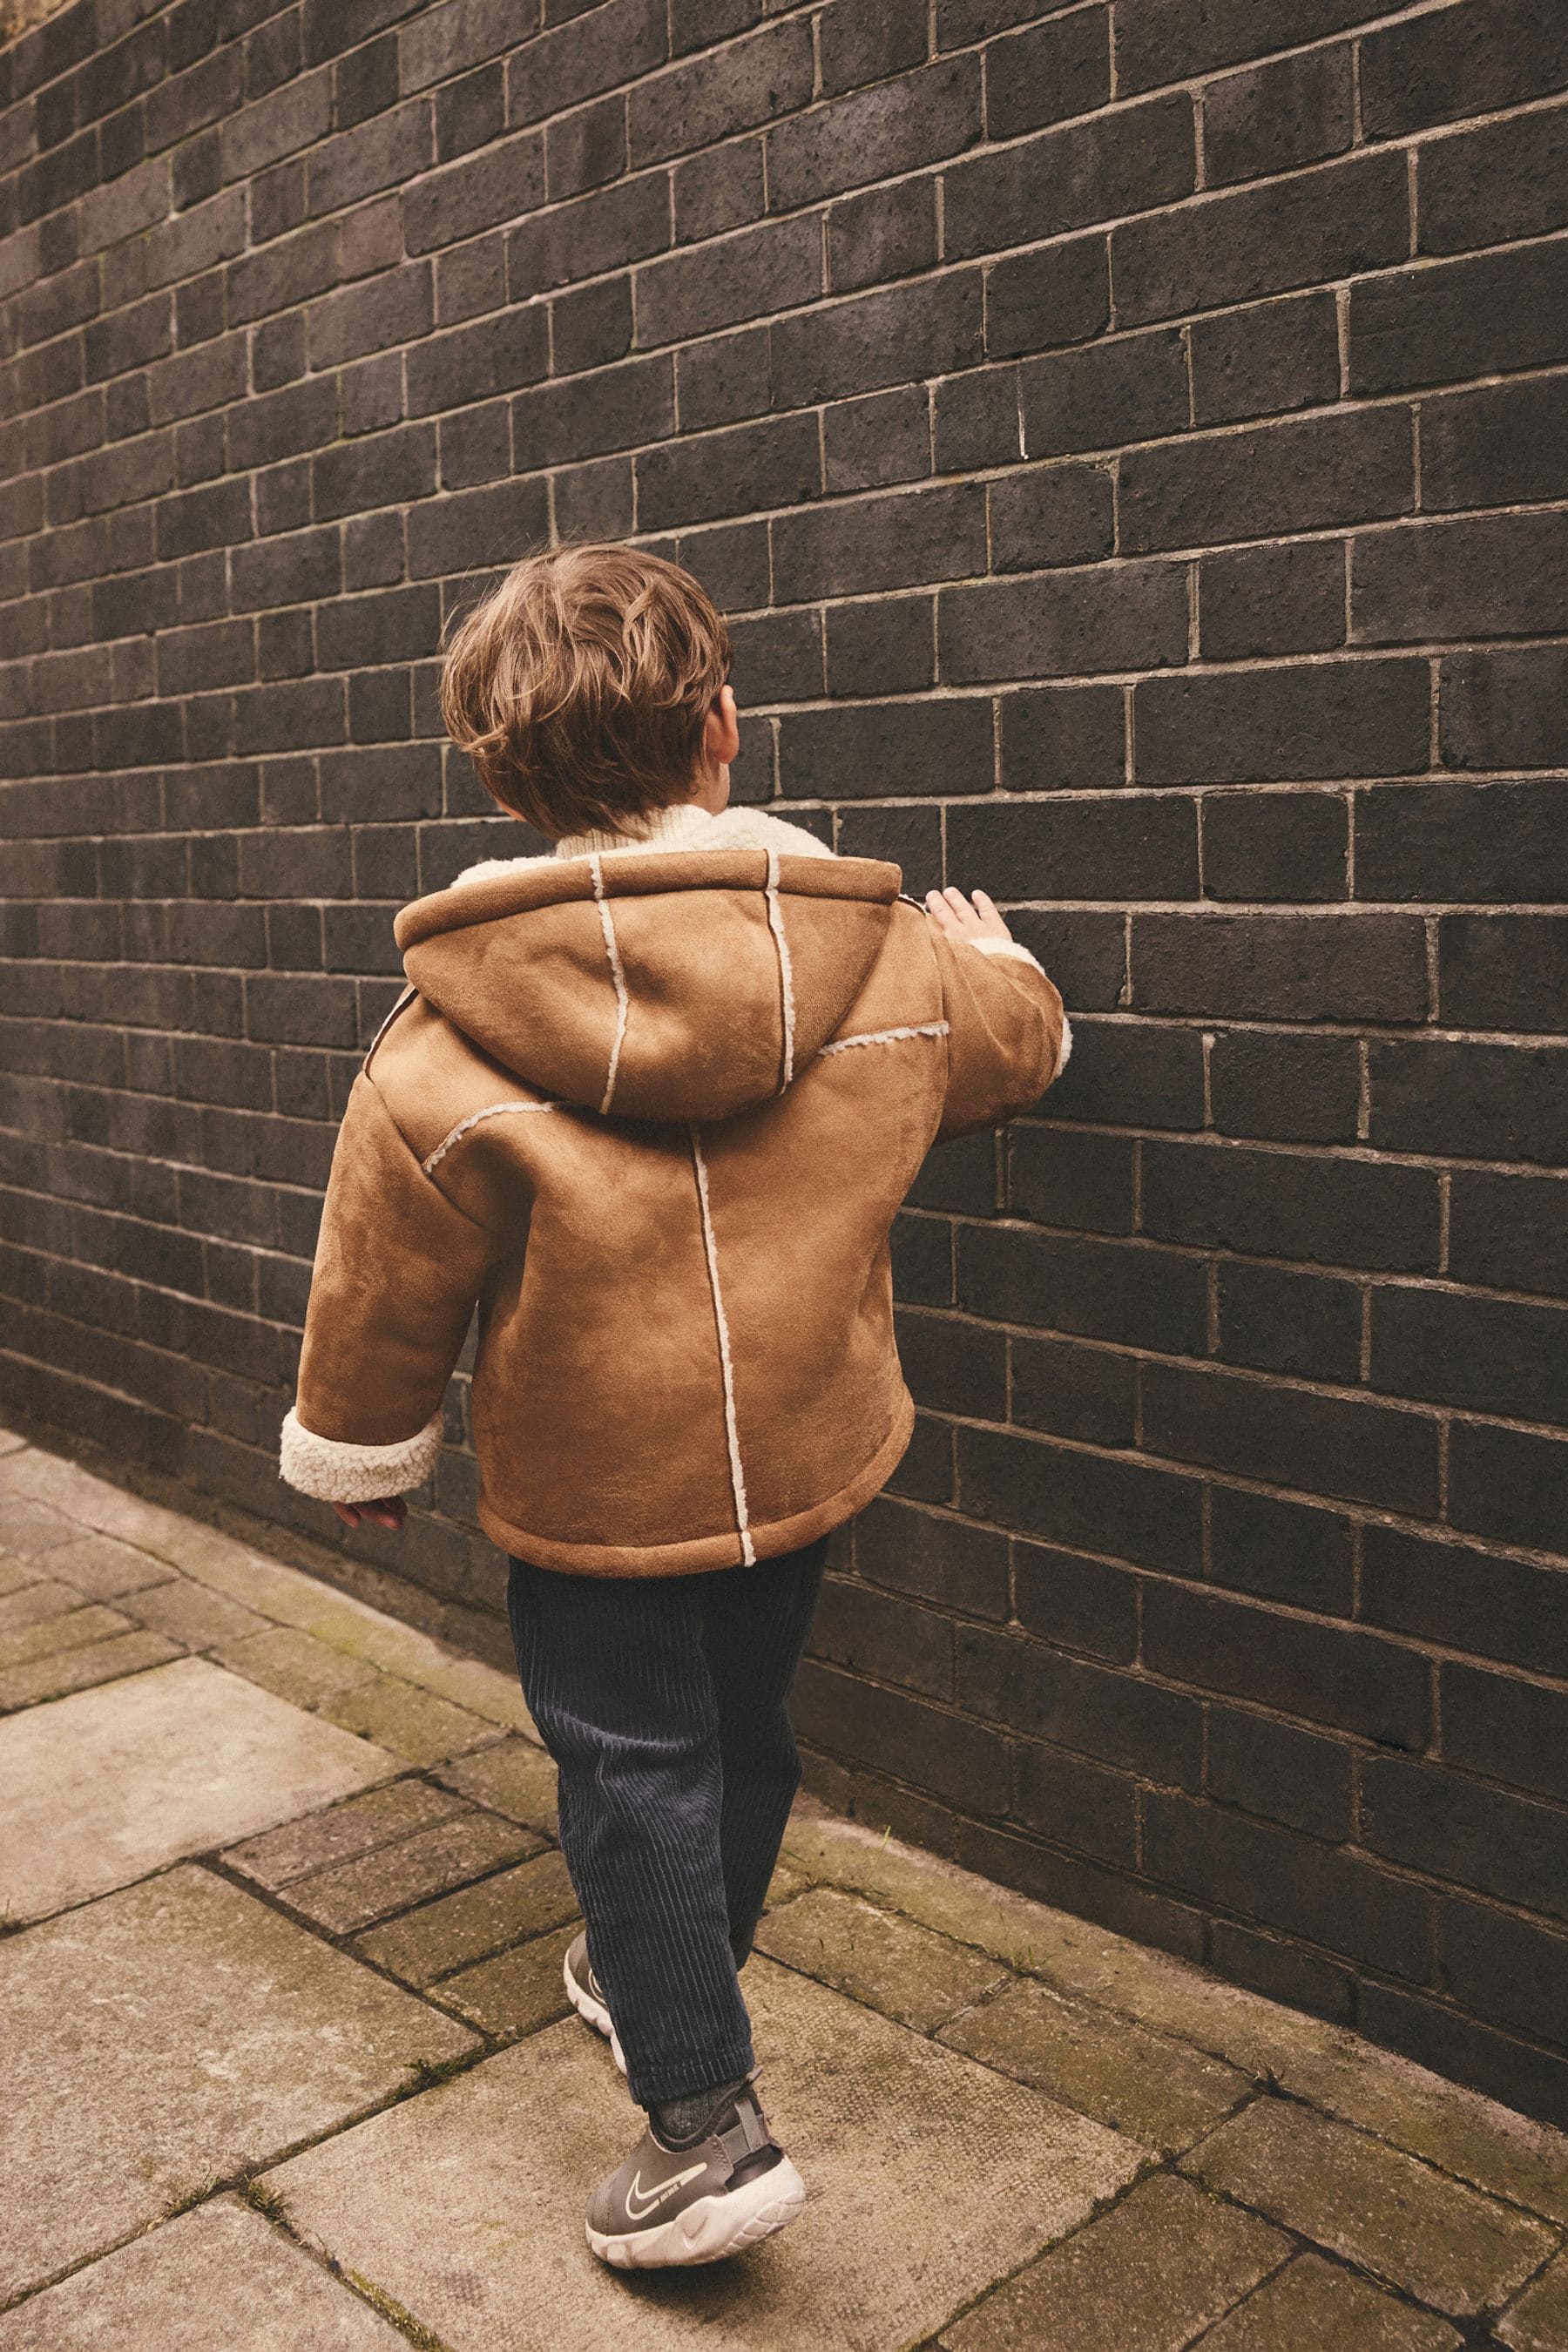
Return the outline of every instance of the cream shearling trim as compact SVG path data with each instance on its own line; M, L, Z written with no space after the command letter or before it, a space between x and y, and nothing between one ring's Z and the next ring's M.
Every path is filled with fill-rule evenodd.
M794 1076L795 1012L791 963L779 895L779 854L773 847L768 850L768 877L765 893L769 924L776 944L780 968L783 1029L783 1070L779 1092L785 1092Z
M550 1111L555 1107L550 1102L509 1100L480 1108L458 1122L422 1163L422 1171L429 1176L457 1142L481 1122L504 1114Z
M563 837L552 852L539 856L481 860L458 873L450 887L500 877L552 863L562 857L659 851L683 846L696 848L773 847L782 854L832 856L837 853L806 829L751 807L728 807L717 814L684 803L655 813L646 833L619 835L594 832Z
M1044 968L1022 942L1011 939L1002 940L987 937L972 938L963 942L984 954L1005 956L1026 962L1044 974Z
M621 1053L626 1029L629 1002L626 973L605 888L599 853L591 853L589 862L595 895L616 992L617 1011L616 1027L608 1063L606 1084L599 1108L601 1116L607 1115L612 1104Z
M391 1444L360 1445L321 1437L305 1428L291 1407L282 1423L279 1474L283 1480L308 1496L331 1502L366 1503L406 1493L425 1484L435 1468L442 1443L442 1418L439 1410L414 1437Z
M942 1036L950 1034L950 1024L944 1020L927 1024L893 1027L872 1033L857 1033L826 1044L818 1049L819 1057L836 1055L850 1048L926 1036Z
M723 1305L711 1220L706 1164L698 1127L694 1124L689 1129L697 1181L701 1227L720 1346L727 1441L732 1492L744 1565L753 1564L756 1556L751 1533L742 1465L739 1450L729 1328Z

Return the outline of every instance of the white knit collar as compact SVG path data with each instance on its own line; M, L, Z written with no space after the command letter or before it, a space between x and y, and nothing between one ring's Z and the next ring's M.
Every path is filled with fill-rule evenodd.
M653 811L636 833L590 831L560 838L552 852L537 856L482 860L456 875L453 886L494 879L561 860L597 854L660 850L680 845L718 849L758 845L788 854L832 857L832 848L804 828L748 805L729 806L716 814L689 802Z

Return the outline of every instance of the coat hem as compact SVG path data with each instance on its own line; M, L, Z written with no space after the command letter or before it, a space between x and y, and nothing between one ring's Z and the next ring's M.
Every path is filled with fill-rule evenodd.
M541 1567L577 1574L624 1578L689 1574L741 1565L742 1538L738 1529L670 1544L642 1546L568 1542L543 1537L505 1519L481 1495L476 1511L481 1528L502 1550ZM906 1451L914 1429L915 1408L907 1390L894 1424L871 1458L852 1479L826 1498L803 1511L772 1522L751 1522L749 1532L758 1562L801 1548L850 1518L882 1488Z

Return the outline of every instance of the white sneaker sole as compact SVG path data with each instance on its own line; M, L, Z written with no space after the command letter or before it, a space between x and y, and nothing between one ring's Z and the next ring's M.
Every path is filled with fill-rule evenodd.
M626 2061L607 2008L595 1998L574 1977L567 1961L563 1958L563 1975L564 1986L573 2007L581 2017L609 2041L613 2058L620 2072L626 2074Z
M623 2235L605 2234L585 2224L586 2241L592 2252L605 2263L622 2270L702 2265L731 2257L776 2232L796 2218L805 2203L805 2185L788 2156L767 2172L727 2194L699 2199L664 2225Z

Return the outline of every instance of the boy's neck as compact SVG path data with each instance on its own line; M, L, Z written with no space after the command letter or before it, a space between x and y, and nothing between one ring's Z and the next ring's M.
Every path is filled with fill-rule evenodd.
M702 833L712 821L713 813L695 800L663 806L647 814L618 831L593 830L560 837L553 845L557 856L578 856L593 852L626 847L632 843L677 843Z

